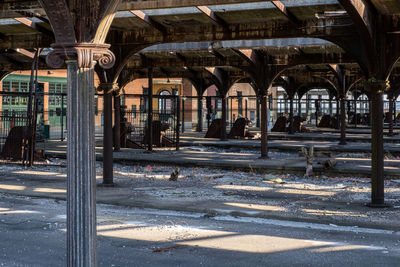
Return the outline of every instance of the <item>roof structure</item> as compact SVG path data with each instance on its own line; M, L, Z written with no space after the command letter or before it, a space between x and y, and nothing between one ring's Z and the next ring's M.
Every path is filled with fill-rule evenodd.
M226 138L226 93L235 82L245 80L251 82L256 91L261 108L261 157L268 157L267 118L267 96L273 82L282 84L293 102L293 92L300 94L309 87L322 86L333 88L341 104L341 132L343 137L345 133L345 98L350 88L358 88L362 77L362 84L371 101L371 206L385 207L384 194L383 101L382 94L389 89L388 83L392 82L392 96L398 92L400 47L400 2L396 0L293 0L271 1L245 0L43 0L37 1L17 0L5 0L0 2L0 56L1 76L10 71L21 69L28 69L36 48L43 48L39 66L68 67L68 212L67 216L68 262L71 266L96 266L95 176L94 125L93 97L89 92L94 86L94 72L96 67L104 94L104 157L103 184L112 185L112 93L121 89L126 83L135 78L149 76L149 87L152 87L152 77L186 77L192 82L200 96L207 85L214 84L220 92L222 112L221 138ZM152 148L152 101L148 101L148 144ZM115 118L115 125L119 127L118 114ZM116 128L116 141L120 131Z
M271 65L286 65L288 74L295 72L305 74L302 80L329 72L328 64L337 64L348 65L354 70L361 62L361 71L355 71L358 76L361 72L368 76L368 66L364 66L359 54L361 49L349 47L349 43L356 47L356 40L362 39L359 25L368 22L365 15L360 21L355 18L358 6L354 10L345 5L348 1L326 0L246 1L240 0L200 1L186 1L171 0L167 1L121 1L106 40L116 55L118 72L129 72L122 84L126 84L126 80L145 76L147 68L152 65L157 76L192 76L194 71L188 73L183 67L198 71L205 67L235 68L240 71L247 62L236 52L248 49L260 51L271 56ZM0 16L0 50L0 63L3 70L29 69L34 48L48 48L56 41L48 17L38 1L17 1L2 1ZM370 19L374 17L371 12L378 14L388 22L381 31L386 35L397 36L400 30L395 20L400 14L400 4L395 1L360 1L368 12ZM43 59L41 67L46 67Z

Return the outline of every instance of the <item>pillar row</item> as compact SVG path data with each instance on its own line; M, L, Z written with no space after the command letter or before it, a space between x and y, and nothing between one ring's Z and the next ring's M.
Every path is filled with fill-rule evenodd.
M383 134L383 93L386 89L387 85L386 81L373 80L366 82L367 91L371 92L371 139L371 206L385 206L384 199L384 157Z
M114 185L113 178L113 139L112 116L112 108L113 92L119 89L117 83L102 83L98 86L102 89L104 95L103 98L103 111L104 115L103 130L103 185L108 185L106 186Z
M346 145L346 119L345 102L346 98L345 96L341 96L339 97L340 107L340 138L339 145Z

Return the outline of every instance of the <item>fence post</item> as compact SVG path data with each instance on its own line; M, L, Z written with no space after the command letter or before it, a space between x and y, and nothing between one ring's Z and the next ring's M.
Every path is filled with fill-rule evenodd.
M176 134L176 151L180 150L179 149L180 135L180 98L179 96L175 96L176 106L176 130L175 128Z
M61 141L64 141L63 127L63 123L64 117L63 119L64 111L64 96L65 95L61 94L61 113L60 115L61 119L60 124L61 122Z
M147 127L148 127L147 131L148 143L148 151L152 151L152 140L153 136L152 130L153 110L153 102L152 104L153 98L153 79L152 81L153 72L152 68L149 68L148 71L148 123Z
M186 97L182 97L182 133L184 133L185 129L185 101Z

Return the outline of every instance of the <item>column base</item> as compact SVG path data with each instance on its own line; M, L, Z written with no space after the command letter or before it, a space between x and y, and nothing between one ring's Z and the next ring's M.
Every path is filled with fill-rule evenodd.
M366 206L372 208L390 208L393 206L387 203L375 203L369 202L371 203L367 203Z
M341 141L337 144L340 145L346 145L348 143L345 141Z
M103 183L96 185L99 187L114 187L117 185L114 183L104 183L103 181Z
M262 155L257 159L269 159L269 156L267 155Z

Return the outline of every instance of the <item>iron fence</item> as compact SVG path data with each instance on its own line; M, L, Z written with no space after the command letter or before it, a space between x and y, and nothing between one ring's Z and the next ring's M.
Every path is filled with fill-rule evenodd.
M179 119L179 111L180 99L178 96L168 95L155 95L152 99L153 103L152 118L152 143L156 146L175 146L178 141ZM130 95L126 94L124 97L124 102L121 107L121 122L127 122L127 139L136 144L143 147L148 143L148 121L149 117L148 106L148 96L142 95Z
M10 144L15 144L13 143L19 142L21 146L23 141L26 137L27 132L26 131L28 123L28 119L25 112L19 111L11 112L7 111L3 112L0 111L0 157L4 158L8 158L10 154L5 147L6 141ZM14 133L15 134L10 134L12 129L18 129L15 127L20 127L19 131Z

